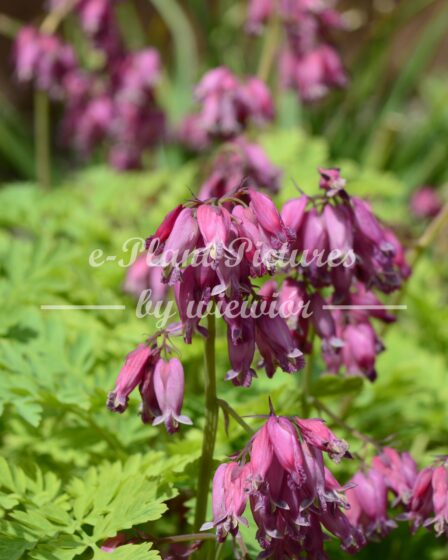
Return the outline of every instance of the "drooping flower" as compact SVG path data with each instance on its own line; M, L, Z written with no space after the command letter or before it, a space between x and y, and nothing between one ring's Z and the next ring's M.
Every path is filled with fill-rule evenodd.
M396 527L396 523L388 518L387 507L387 488L382 475L373 468L367 473L358 472L351 480L346 491L346 496L351 507L347 512L347 516L351 523L362 531L367 538L378 536L383 537L392 529Z
M328 453L329 457L336 462L338 462L344 457L352 457L348 452L348 444L343 440L338 439L328 427L322 419L303 419L297 418L296 422L305 441L314 447Z
M273 104L267 89L261 81L256 78L250 78L246 84L242 84L226 67L218 67L206 73L196 88L196 97L201 106L200 115L200 125L212 138L229 139L239 135L246 127L249 121L253 120L259 123L271 120L273 116ZM252 97L255 90L257 97Z
M108 394L107 406L111 411L122 413L127 409L129 396L134 389L143 382L145 377L149 375L159 355L158 349L141 343L135 350L128 355L122 368L118 376L114 390Z
M409 453L399 453L394 449L389 447L385 447L382 453L372 459L372 467L382 475L388 488L392 490L403 504L408 504L410 500L413 487L416 481L418 470L415 462Z
M155 303L164 300L167 290L167 285L162 280L163 269L159 266L155 266L150 263L150 256L145 253L138 257L134 263L130 267L127 272L123 287L124 292L133 295L138 298L144 290L151 290L150 297L151 301Z
M271 163L262 148L258 144L249 143L241 137L229 143L225 144L213 162L211 170L206 180L201 187L198 195L199 199L204 200L214 197L223 197L234 192L243 187L250 187L267 190L274 193L278 191L281 174L280 170Z
M160 358L155 365L153 377L154 392L160 411L160 415L155 418L153 422L153 426L165 423L167 430L170 434L175 433L179 428L179 423L183 424L192 425L191 419L181 413L184 396L184 371L181 362L176 358L171 358L168 362Z
M248 470L248 466L241 466L235 462L219 465L214 477L213 482L212 504L213 510L213 522L204 524L202 530L216 527L218 542L224 542L228 534L236 536L238 532L238 527L240 522L247 524L247 522L242 516L245 509L248 497L245 487Z
M304 554L316 560L323 557L324 528L336 536L345 550L354 552L364 544L364 537L358 529L351 525L343 511L347 506L344 491L325 467L321 449L314 446L310 440L301 440L299 435L301 431L298 425L288 419L272 415L252 439L241 455L241 464L235 462L218 467L213 486L214 502L219 505L214 516L218 540L222 541L230 533L235 536L238 530L238 525L248 497L253 517L258 527L257 539L263 550L262 558L293 558ZM237 497L236 504L241 508L229 507L227 497L235 493ZM226 476L227 472L234 473L234 478ZM220 518L224 519L224 525L219 523ZM241 488L245 489L245 493L241 493ZM333 442L338 439L333 435Z
M20 30L15 41L14 50L16 71L18 79L22 82L33 82L38 89L48 92L55 99L61 98L64 92L63 85L67 77L77 66L76 56L71 46L62 42L57 36L44 34L32 27L28 26Z

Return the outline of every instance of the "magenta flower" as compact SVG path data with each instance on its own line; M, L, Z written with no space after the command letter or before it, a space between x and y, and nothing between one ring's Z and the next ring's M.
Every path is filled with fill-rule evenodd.
M247 521L242 517L247 503L248 496L245 490L245 486L249 468L246 466L241 466L235 462L227 463L219 466L214 476L213 483L212 505L213 509L213 522L204 524L201 529L205 530L216 526L218 542L224 542L228 534L235 536L238 534L238 527L240 522L247 525Z
M271 416L261 429L257 432L241 455L241 464L235 462L219 466L213 483L214 517L218 540L222 542L229 532L235 537L248 496L253 517L258 527L257 539L263 550L262 558L293 558L304 554L313 558L323 558L324 527L340 539L343 548L351 552L358 550L364 543L363 534L352 525L341 509L346 509L346 501L343 495L343 490L325 467L322 451L307 441L302 441L299 436L298 426L286 418Z
M343 192L346 184L346 180L341 177L340 170L339 168L320 168L319 172L321 176L319 187L325 191L327 196L330 197L334 196Z
M160 415L155 418L153 422L153 426L165 423L167 431L171 434L179 430L179 423L183 424L192 425L191 419L181 413L184 395L184 371L181 363L177 358L173 358L168 361L160 359L156 363L154 371L154 392L160 411Z
M345 457L352 458L348 450L348 444L343 440L338 439L328 427L322 419L304 419L296 418L296 422L305 441L310 445L327 453L332 460L338 462Z
M299 56L292 50L285 50L282 55L280 66L282 84L286 87L290 88L296 91L301 100L305 102L314 102L319 100L326 96L332 88L341 88L346 86L348 79L340 58L336 50L328 44L323 44L312 50Z
M37 88L47 92L54 98L59 99L63 94L63 84L67 77L77 66L76 56L71 46L63 43L59 38L53 35L46 35L31 27L25 27L18 33L14 47L15 64L18 79L23 82L33 82Z
M251 385L252 379L256 374L253 368L251 367L255 351L255 324L252 317L248 317L243 319L239 316L234 319L229 319L224 313L224 319L227 324L227 333L228 351L231 368L226 375L226 380L231 380L234 385L248 387Z
M273 14L275 9L275 3L271 0L250 0L249 3L248 14L246 28L249 33L258 34L262 32L263 28L269 20Z
M225 144L213 162L211 171L207 179L201 187L198 197L203 200L215 197L219 198L232 193L243 187L251 187L259 189L264 189L271 192L277 192L280 184L281 171L270 162L263 149L256 144L249 143L242 138L238 138L232 142Z
M422 186L415 191L411 197L410 206L412 213L419 218L434 218L440 211L443 204L438 192L432 186Z
M202 123L201 115L197 114L192 114L186 116L180 124L176 135L180 143L186 146L190 150L196 152L200 152L209 148L211 141Z
M219 67L207 72L196 88L196 97L201 105L200 118L201 126L211 137L225 139L233 138L245 129L251 119L257 122L264 122L273 118L273 104L268 91L264 84L255 78L251 78L246 84L241 84L237 78L225 67ZM254 93L258 96L253 98Z
M155 361L158 357L158 350L144 344L140 344L135 350L128 355L122 368L118 376L114 390L108 394L107 407L112 411L122 413L127 409L129 396L136 387L141 384L146 376L150 375Z
M381 454L373 458L372 463L373 468L382 475L388 488L390 488L404 504L408 504L411 497L412 490L417 478L417 465L409 453L404 453L400 454L393 448L386 447Z
M364 533L367 538L377 535L384 537L389 531L397 526L395 522L388 519L387 508L387 487L381 474L373 468L366 474L359 472L354 476L349 484L349 488L346 493L350 508L347 512L347 516L352 525L356 526Z
M155 266L150 263L150 255L144 253L138 257L136 261L131 265L127 272L123 287L123 291L136 297L140 297L141 293L146 290L151 290L150 299L155 303L161 301L165 298L167 290L167 286L163 281L163 270L160 266Z
M303 368L305 364L302 351L298 348L288 327L284 319L280 316L270 317L267 315L263 315L255 319L255 337L257 346L263 359L263 365L269 378L273 376L278 365L284 372L292 373L298 371Z

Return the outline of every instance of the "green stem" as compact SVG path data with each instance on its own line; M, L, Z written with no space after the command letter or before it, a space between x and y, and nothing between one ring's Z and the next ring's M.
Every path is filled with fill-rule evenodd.
M208 499L213 468L213 456L217 430L219 410L216 392L215 337L216 337L215 316L213 311L207 316L208 324L208 336L205 342L205 378L204 382L205 396L205 424L203 437L202 454L200 461L197 492L197 496L195 518L195 527L198 531L206 520Z
M276 53L280 36L280 23L277 17L273 16L269 24L269 27L266 33L261 55L257 74L260 79L266 82L268 81L272 67L274 63Z
M311 394L312 376L314 356L314 348L315 336L313 331L310 340L311 348L311 352L309 356L303 373L302 383L302 414L303 418L307 418L311 411Z
M233 418L250 436L254 435L254 431L252 429L236 411L224 400L218 398L218 404L221 408L225 414L227 414Z
M48 97L46 93L36 89L34 100L35 127L36 173L38 183L44 188L49 188L51 184L50 144L49 103Z

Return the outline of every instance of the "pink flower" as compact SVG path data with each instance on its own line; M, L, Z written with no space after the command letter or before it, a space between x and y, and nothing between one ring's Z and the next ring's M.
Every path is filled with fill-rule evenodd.
M138 257L128 270L123 287L124 292L131 294L138 298L144 290L151 290L150 297L154 303L164 300L167 290L167 285L162 282L163 269L159 266L155 266L150 263L151 256L145 253Z
M281 173L279 169L272 164L262 148L256 144L250 144L242 138L237 139L225 145L213 162L210 173L199 192L199 200L205 200L215 197L219 198L235 192L243 186L265 189L272 192L277 192L279 188Z
M158 350L144 344L140 344L135 350L128 355L122 368L118 376L114 390L108 394L107 406L111 411L122 413L127 409L129 395L136 387L142 383L146 375L148 375L154 364L154 360L158 357Z
M271 415L267 422L258 430L241 456L241 464L234 462L218 467L213 484L214 523L217 528L218 541L224 540L228 533L235 535L248 497L253 517L258 528L257 539L263 550L262 557L283 558L304 557L323 558L324 527L340 539L344 549L354 552L364 544L363 534L352 525L342 511L346 506L343 490L325 467L322 452L310 442L300 440L296 426L288 419Z
M168 361L160 359L156 363L154 371L154 392L160 411L160 415L155 418L153 422L153 426L165 423L168 432L171 434L179 430L178 423L191 425L192 421L187 416L181 415L181 411L184 397L184 371L181 363L177 358L173 358Z
M382 475L388 488L394 492L404 504L408 504L411 497L412 489L416 481L417 475L417 465L409 453L399 453L394 449L386 446L381 454L373 458L372 463L373 468Z
M324 452L328 453L329 457L338 463L343 457L351 458L351 456L348 452L348 444L343 440L338 439L326 425L324 421L320 419L303 419L297 418L296 422L305 441L310 445Z
M383 537L392 529L396 527L396 523L388 519L387 508L387 488L381 474L373 468L366 474L359 472L354 476L349 484L352 487L347 490L346 494L350 507L346 515L352 524L362 530L364 534L369 537L376 534Z
M226 139L233 138L245 129L251 119L259 123L273 118L273 103L268 90L264 84L256 78L250 78L246 84L242 84L226 67L218 67L206 73L196 88L196 97L201 105L200 116L200 125L212 138Z
M412 213L419 218L434 218L440 211L443 204L439 195L433 187L427 186L423 186L416 190L411 197L410 205Z
M213 483L212 503L213 511L213 522L204 524L201 529L205 530L216 526L218 542L223 542L229 533L233 536L237 536L239 523L241 522L247 525L247 521L242 517L247 503L248 496L245 490L246 479L248 472L248 466L242 467L235 462L227 463L219 466L214 476Z
M249 33L258 34L263 30L263 28L273 14L275 6L273 0L250 0L246 28Z

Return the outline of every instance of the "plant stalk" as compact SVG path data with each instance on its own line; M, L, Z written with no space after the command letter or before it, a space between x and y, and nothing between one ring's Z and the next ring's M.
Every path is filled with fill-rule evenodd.
M35 145L36 171L37 180L41 187L46 188L50 188L51 184L50 143L49 100L47 94L40 90L36 90L34 98Z
M314 351L315 335L313 330L310 340L311 342L311 352L309 356L303 372L302 385L302 414L303 418L307 418L309 416L312 407L311 402L311 394L312 376L314 356Z
M207 318L208 324L208 336L205 342L205 378L204 382L205 396L205 424L203 437L202 454L200 461L197 493L197 497L195 517L195 529L198 531L206 520L208 499L213 468L213 456L216 438L219 410L218 402L216 392L215 340L216 336L215 316L212 309Z

